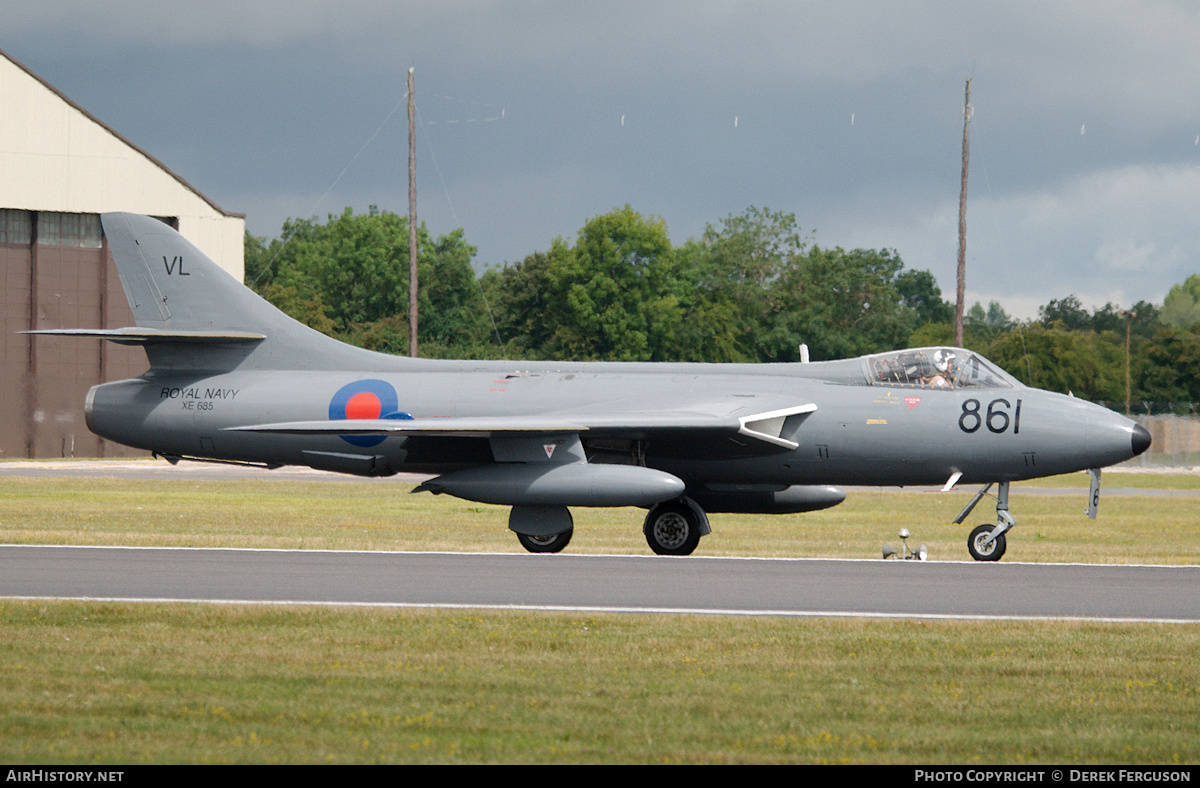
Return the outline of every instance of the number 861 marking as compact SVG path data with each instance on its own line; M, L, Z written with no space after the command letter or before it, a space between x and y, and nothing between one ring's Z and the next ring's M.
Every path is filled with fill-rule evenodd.
M1014 435L1019 434L1022 400L1018 399L1011 415L1009 410L1013 407L1008 400L1002 398L990 401L985 412L981 412L982 404L978 399L967 399L963 403L958 425L963 432L973 434L985 425L990 432L1001 435L1012 426Z

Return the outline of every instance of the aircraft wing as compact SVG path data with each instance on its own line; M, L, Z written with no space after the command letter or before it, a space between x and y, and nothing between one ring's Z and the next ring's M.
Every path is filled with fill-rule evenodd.
M546 434L565 433L607 435L643 435L657 433L690 434L716 431L742 435L761 442L764 448L795 449L798 445L788 437L784 427L790 417L807 415L818 408L812 403L786 406L765 411L712 403L692 408L658 411L556 413L543 415L485 416L434 418L394 418L289 422L233 427L229 430L294 435L346 435L369 436L412 435L455 437L516 437L522 434Z

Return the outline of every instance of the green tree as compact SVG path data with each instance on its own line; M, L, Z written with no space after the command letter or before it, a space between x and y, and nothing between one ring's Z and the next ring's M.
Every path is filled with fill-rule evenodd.
M745 362L754 359L754 342L748 341L757 327L751 316L752 309L739 307L739 301L745 302L732 287L722 287L707 268L709 264L709 248L701 241L691 240L674 251L682 286L680 294L681 318L675 332L675 359L682 361L730 362Z
M536 252L515 264L487 271L482 278L483 289L495 314L496 326L509 352L518 356L549 357L549 348L556 328L551 316L555 311L549 269L565 267L572 251L560 237L552 242L549 252Z
M1159 329L1138 355L1133 372L1135 383L1134 399L1157 403L1161 406L1170 403L1175 403L1177 412L1190 412L1193 404L1200 403L1200 334L1168 326Z
M270 282L259 292L265 299L293 318L317 330L332 336L338 333L336 325L329 317L320 292L313 290L302 295L296 286Z
M1070 295L1060 300L1053 300L1039 308L1039 321L1048 328L1056 328L1068 330L1087 330L1093 328L1093 319L1082 306L1078 298L1074 295Z
M739 216L730 215L717 226L709 224L699 242L690 242L678 251L679 269L685 285L685 319L680 331L681 357L713 361L745 361L769 358L770 335L781 307L780 277L797 269L804 257L809 242L801 234L794 215L751 206Z
M1165 297L1159 318L1164 325L1180 328L1189 328L1200 323L1200 274L1193 274L1182 283L1174 285Z
M729 216L718 226L709 225L702 239L680 249L681 266L691 294L680 347L704 347L703 359L727 361L785 361L799 358L799 344L807 344L812 358L819 359L904 346L914 328L931 321L952 319L952 309L943 300L933 275L924 271L904 271L902 261L894 251L825 249L810 245L810 239L802 235L794 215L752 207L739 216Z
M1126 326L1125 311L1112 302L1107 302L1104 307L1094 308L1089 327L1096 332L1110 331L1124 334Z
M766 335L768 342L763 348L767 360L780 361L798 360L798 344L807 343L812 360L839 358L900 347L906 344L912 328L911 311L901 305L895 281L904 264L893 251L825 249L813 246L794 268L783 273L777 284L780 295Z
M297 319L346 340L393 352L407 352L408 284L408 218L372 207L367 214L356 214L348 207L338 216L330 214L323 225L314 219L293 219L285 222L281 237L266 247L260 239L247 235L247 280L258 292ZM476 250L466 243L461 229L434 239L424 225L418 228L419 340L447 351L476 346L491 336L471 262ZM422 353L433 355L427 346Z
M945 300L933 274L928 271L908 270L900 273L895 280L896 289L900 296L900 304L911 311L915 328L932 323L951 323L954 319L954 306Z
M486 308L482 302L480 288L471 262L478 249L465 242L463 229L456 229L431 241L428 249L418 251L418 317L419 339L423 344L426 340L445 346L469 347L482 341L490 343L492 335L485 317ZM408 288L408 276L403 276L404 288Z
M979 339L990 341L1012 326L1012 320L1000 304L993 299L986 309L978 301L969 308L964 316L964 331Z
M674 333L682 316L672 249L663 219L642 217L628 206L594 218L586 222L570 255L559 255L546 271L551 301L548 307L555 326L548 348L560 358L624 360L665 360L672 357Z
M270 259L266 237L252 236L247 230L244 234L244 271L243 280L246 285L253 288L257 286L258 280L262 277Z
M1027 385L1062 393L1071 393L1083 399L1124 402L1124 339L1109 331L1102 335L1089 331L1072 331L1059 328L1048 328L1037 322L1026 327L1001 334L992 342L986 355Z

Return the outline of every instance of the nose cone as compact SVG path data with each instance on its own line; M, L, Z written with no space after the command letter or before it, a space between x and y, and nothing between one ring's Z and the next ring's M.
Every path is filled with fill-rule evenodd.
M1150 433L1142 425L1138 424L1134 428L1132 433L1131 444L1133 456L1139 455L1146 451L1150 446L1152 441Z
M1123 462L1143 453L1150 447L1152 440L1150 433L1146 428L1128 418L1089 402L1088 413L1088 446L1091 453L1090 467L1105 467Z

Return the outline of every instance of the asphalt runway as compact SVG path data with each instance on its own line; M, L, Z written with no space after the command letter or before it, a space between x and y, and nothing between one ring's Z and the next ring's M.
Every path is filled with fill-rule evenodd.
M1055 619L1200 623L1200 567L1064 565L957 562L500 554L473 554L46 546L0 545L0 597L226 603L317 604L652 613L960 619Z

